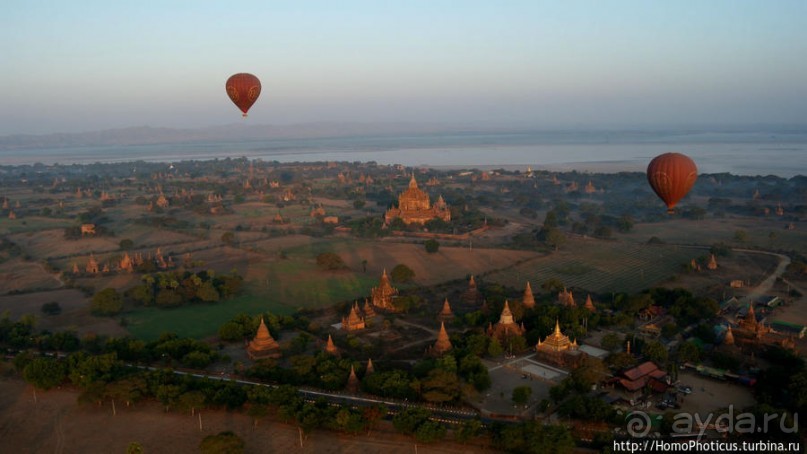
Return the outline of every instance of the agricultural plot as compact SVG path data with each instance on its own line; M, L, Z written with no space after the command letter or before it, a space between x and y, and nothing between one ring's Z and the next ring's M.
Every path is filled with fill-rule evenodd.
M565 286L581 288L600 293L620 291L637 292L660 283L674 276L681 271L683 266L698 254L692 250L674 246L661 245L651 246L621 242L573 239L561 250L549 256L531 260L504 271L492 274L486 279L521 289L527 280L533 282L533 288L549 279L559 279Z

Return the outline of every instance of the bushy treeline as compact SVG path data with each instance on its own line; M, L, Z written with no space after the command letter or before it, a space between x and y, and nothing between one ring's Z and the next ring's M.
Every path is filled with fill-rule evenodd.
M143 276L140 284L129 289L125 292L125 296L137 304L148 306L155 305L159 307L175 307L190 303L215 302L235 296L240 292L243 282L243 277L235 270L229 273L218 275L211 270L206 270L194 273L189 271L179 272L175 271L163 272Z

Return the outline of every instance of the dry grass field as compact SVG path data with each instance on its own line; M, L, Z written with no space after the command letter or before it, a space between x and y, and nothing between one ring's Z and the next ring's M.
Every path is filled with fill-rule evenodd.
M264 420L255 426L252 419L245 414L225 411L202 411L202 430L199 429L199 419L188 414L174 411L165 414L161 406L154 402L139 403L133 407L117 406L117 415L113 416L110 402L106 402L101 406L76 404L77 393L66 390L38 391L38 400L34 403L31 388L18 379L0 379L0 438L3 452L18 453L124 453L131 442L141 443L144 453L177 453L198 452L198 447L203 438L224 431L232 431L245 441L245 453L292 453L341 454L363 453L372 454L402 454L415 452L414 440L394 433L388 423L382 423L380 429L370 433L351 436L317 430L305 438L301 449L299 432L295 426ZM417 453L451 454L493 452L476 446L442 442L438 445L417 445Z

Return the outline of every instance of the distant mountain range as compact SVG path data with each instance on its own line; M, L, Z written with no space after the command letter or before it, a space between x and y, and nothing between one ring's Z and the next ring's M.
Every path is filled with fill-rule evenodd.
M40 135L23 134L0 136L0 150L4 150L79 147L88 146L121 146L205 142L228 142L276 139L342 137L361 136L381 136L401 134L421 134L472 131L479 131L475 128L452 125L404 123L313 123L293 125L246 125L234 124L194 129L176 129L145 126L76 133L59 133Z

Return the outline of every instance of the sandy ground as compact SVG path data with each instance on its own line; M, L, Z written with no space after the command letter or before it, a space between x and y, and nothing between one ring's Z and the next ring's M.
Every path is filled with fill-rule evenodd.
M110 403L100 406L79 406L76 402L77 393L65 390L39 392L36 404L29 386L17 379L2 379L0 386L0 451L11 453L124 453L130 442L139 442L147 453L169 453L173 454L198 452L199 443L206 436L228 430L234 432L245 441L247 453L308 453L325 454L348 453L388 454L409 453L443 453L450 454L492 452L472 445L466 446L450 443L435 445L415 445L414 440L391 432L375 431L369 435L345 436L317 430L305 439L301 449L298 429L294 426L263 420L254 428L252 419L243 414L220 411L206 411L202 413L203 430L199 430L199 419L179 412L163 413L158 403L139 404L131 409L119 405L117 415L113 417Z
M688 371L682 371L678 377L681 384L691 386L693 392L685 397L681 409L674 412L698 413L704 419L709 412L714 412L720 409L725 409L732 405L736 414L741 413L742 409L752 405L756 402L752 393L751 388L704 377Z

